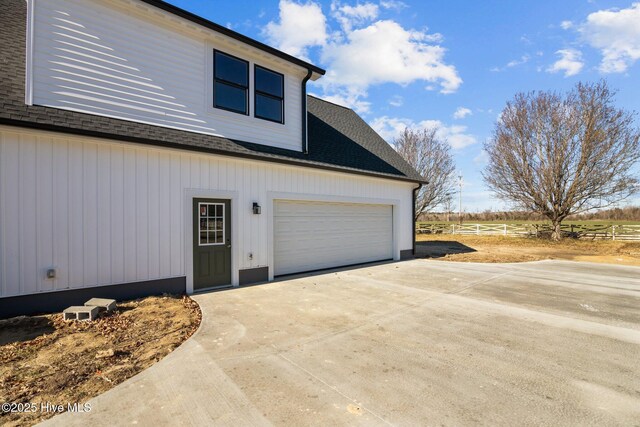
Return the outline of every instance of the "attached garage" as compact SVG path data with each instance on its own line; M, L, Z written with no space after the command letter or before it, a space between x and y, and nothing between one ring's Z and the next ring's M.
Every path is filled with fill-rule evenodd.
M306 94L306 84L323 76L325 70L160 1L0 0L0 165L0 317L55 311L98 297L122 300L163 293L181 294L269 281L277 276L378 261L412 258L414 246L414 196L425 180L353 110ZM81 41L75 29L58 25L63 14L84 28L84 39L99 40L101 48L118 53L111 66L140 70L128 77L129 90L122 91L122 78L105 72L100 58L88 58L82 46L70 46L62 35ZM96 72L102 79L87 97L87 82L95 82ZM144 109L140 103L142 91L147 95ZM144 48L150 39L155 49ZM65 60L56 55L62 48Z
M274 200L274 272L276 276L333 267L384 260L393 259L393 206L381 204L347 203L283 200Z

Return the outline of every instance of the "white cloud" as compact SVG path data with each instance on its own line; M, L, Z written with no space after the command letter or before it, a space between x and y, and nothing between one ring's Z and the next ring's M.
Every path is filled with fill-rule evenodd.
M322 11L321 7L317 3L309 2L304 4L300 4L289 0L281 0L279 4L279 22L269 22L263 32L270 43L283 51L295 56L306 59L308 48L314 46L321 46L325 45L327 39L326 24L326 18Z
M565 20L561 22L560 27L565 30L567 30L573 28L574 25L572 21L566 20Z
M346 107L351 108L358 112L362 114L368 113L370 109L371 103L363 100L358 93L347 92L337 93L321 95L319 94L313 94L316 96L327 101Z
M579 73L582 69L584 65L581 52L575 49L565 49L559 50L555 53L561 57L546 70L551 73L564 72L565 77L573 76Z
M343 87L352 92L364 97L369 86L384 83L393 83L404 85L420 80L431 83L439 84L441 93L451 93L456 91L462 82L455 67L444 62L445 49L440 46L428 43L429 34L419 31L407 30L394 21L382 20L363 28L347 33L345 42L328 43L322 50L322 62L329 64L327 74L319 83L328 89L337 86Z
M597 11L587 16L587 20L580 26L579 30L583 38L593 47L601 51L602 59L599 69L604 73L617 73L624 72L640 58L640 2L632 4L629 8L616 10L614 9Z
M503 67L497 67L497 66L490 69L491 72L500 72L504 71L508 68L512 68L525 64L530 61L531 57L531 55L527 54L523 54L520 58L512 60L509 62Z
M409 6L405 3L401 1L395 0L381 0L379 5L386 9L390 9L398 11L408 7Z
M350 31L356 25L361 25L372 21L377 18L379 11L378 5L371 3L362 3L355 6L345 5L341 5L339 2L335 1L331 5L332 15L340 24L344 31Z
M448 94L456 91L463 82L455 67L444 60L446 49L441 46L443 35L422 30L406 29L393 20L378 19L382 9L398 9L407 6L397 1L384 1L379 4L368 2L346 5L337 0L332 1L330 18L339 24L339 29L330 28L319 4L311 2L302 4L289 0L280 0L280 19L276 22L271 22L264 28L264 33L270 43L287 52L300 57L306 57L309 47L320 46L320 62L327 70L327 74L314 85L322 90L324 98L353 108L360 113L367 113L369 104L366 100L370 86L388 83L404 86L417 82L423 82L426 90L438 89L442 93Z
M389 104L394 107L400 107L403 105L404 101L403 97L398 95L395 95L389 100Z
M454 113L453 116L454 119L462 119L469 115L473 114L471 110L465 107L458 107Z
M506 67L512 68L527 63L530 59L530 55L526 54L522 56L521 57L521 58L513 60L508 63L507 63Z
M417 129L438 127L437 136L446 140L453 149L458 150L477 143L476 137L467 133L467 126L453 125L449 126L438 120L426 120L416 123L409 119L405 118L396 118L384 116L375 119L370 122L371 127L387 141L391 142L401 134L406 127Z
M384 116L373 119L369 124L382 138L391 143L396 138L408 127L412 128L416 126L410 119L394 118Z
M473 163L481 167L487 165L489 161L489 157L488 153L484 150L481 150L479 154L473 158Z
M477 143L476 137L467 133L467 126L457 125L445 126L442 122L434 121L440 128L438 133L442 137L446 139L452 148L458 150Z

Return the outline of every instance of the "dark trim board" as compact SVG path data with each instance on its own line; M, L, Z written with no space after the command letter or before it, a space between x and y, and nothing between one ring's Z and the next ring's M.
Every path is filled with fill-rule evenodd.
M239 270L239 285L245 285L268 281L269 275L269 271L267 266L263 266L265 267L260 267L247 269L243 269Z
M293 273L289 273L277 275L273 278L280 279L287 277L302 276L309 274L323 274L330 271L334 270L338 270L364 267L371 266L381 263L393 262L395 260L392 258L385 258L387 259L376 260L357 263L351 264L340 265L336 266L310 270L306 270Z
M95 287L68 290L10 297L0 298L0 319L18 316L55 312L60 311L72 305L82 305L89 299L94 297L114 299L118 301L138 298L155 295L168 294L182 295L186 293L186 277L181 277L173 278Z
M400 253L400 260L404 260L413 259L414 257L414 249L409 249L405 250L401 250Z

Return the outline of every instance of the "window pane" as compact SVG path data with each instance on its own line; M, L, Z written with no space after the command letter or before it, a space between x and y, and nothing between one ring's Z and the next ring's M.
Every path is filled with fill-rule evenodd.
M279 122L282 122L282 100L279 100L262 95L256 93L256 100L255 113L256 117L260 117Z
M203 204L201 204L199 205L200 209L200 216L202 217L206 217L207 215L207 206Z
M223 243L223 232L221 231L217 231L216 234L216 243Z
M205 231L201 231L200 234L200 245L205 245L208 243L207 240L207 232Z
M248 86L248 64L245 62L231 57L219 52L215 52L215 58L214 62L215 72L215 78L224 80L243 86Z
M282 98L283 96L283 76L279 74L257 67L255 69L256 77L256 90L258 91L267 93L274 96Z
M223 215L222 212L223 206L221 205L216 205L216 211L215 216L221 217Z
M218 243L216 240L216 236L215 231L210 231L208 234L209 241L208 242L209 244L213 244Z
M211 204L209 204L208 207L208 216L211 216L209 217L215 216L215 205Z
M214 86L214 106L232 110L246 114L247 110L246 100L246 89L242 89L222 83L216 82Z

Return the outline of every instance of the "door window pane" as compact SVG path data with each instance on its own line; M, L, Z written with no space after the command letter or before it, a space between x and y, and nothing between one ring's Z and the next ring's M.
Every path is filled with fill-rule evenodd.
M199 246L219 245L225 243L225 226L224 203L199 203L198 206L200 218L199 223Z

